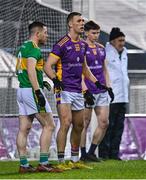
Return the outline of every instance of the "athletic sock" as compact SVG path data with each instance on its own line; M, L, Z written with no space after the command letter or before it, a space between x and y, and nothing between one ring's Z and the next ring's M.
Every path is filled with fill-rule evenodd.
M88 152L88 154L94 154L95 151L97 147L97 144L94 144L92 143Z
M86 155L86 147L81 147L81 157L85 157Z
M58 152L58 159L59 163L61 163L65 162L64 156L64 152Z
M74 163L75 162L79 161L79 147L72 146L71 149L71 159Z
M26 156L20 156L20 166L27 167L29 167L29 164Z
M48 153L40 153L40 164L46 165L47 163L48 165Z

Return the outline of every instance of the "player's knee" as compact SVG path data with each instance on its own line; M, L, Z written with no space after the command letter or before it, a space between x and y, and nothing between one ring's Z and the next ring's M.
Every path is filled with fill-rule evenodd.
M20 132L25 135L28 135L30 131L31 127L32 126L28 126L26 127L22 127L20 128Z
M44 128L48 129L49 133L51 131L53 131L55 130L55 126L54 122L49 123L45 124Z
M50 131L54 131L56 126L55 125L54 123L53 123L49 125L49 129Z
M103 129L106 130L107 129L109 124L108 120L104 119L100 122L99 126Z
M84 124L83 123L79 123L73 126L73 127L75 131L80 133L80 131L81 133L84 127Z
M70 127L71 123L70 121L63 121L65 122L61 123L60 128L64 130L64 131L68 131L69 127Z

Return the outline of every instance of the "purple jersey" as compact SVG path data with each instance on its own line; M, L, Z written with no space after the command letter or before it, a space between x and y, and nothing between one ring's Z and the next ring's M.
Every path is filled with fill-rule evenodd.
M105 52L105 48L102 46L98 44L96 44L96 47L90 47L88 46L86 53L86 58L87 64L89 67L94 76L95 76L100 83L105 85L105 79L103 71L103 67L106 54ZM91 93L98 94L98 93L105 92L105 90L103 90L97 89L96 85L92 82L89 80L85 78L85 83L88 89Z
M86 56L86 52L87 46L88 46L86 42L82 40L76 41L72 41L70 37L67 35L66 35L58 41L53 47L53 49L50 55L55 56L57 59L58 57L58 62L56 65L56 73L59 80L63 80L62 81L65 87L64 91L75 92L81 92L82 90L81 84L82 76L82 70L85 54Z

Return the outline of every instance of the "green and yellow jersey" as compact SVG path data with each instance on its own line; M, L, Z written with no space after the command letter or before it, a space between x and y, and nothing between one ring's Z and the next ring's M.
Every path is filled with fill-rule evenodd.
M20 48L17 53L17 58L16 71L18 78L19 83L20 83L19 87L23 88L27 88L32 87L31 83L28 76L27 69L27 60L28 58L32 58L36 59L36 68L37 78L40 88L43 88L43 67L44 63L40 49L36 44L31 41L25 41L23 45Z

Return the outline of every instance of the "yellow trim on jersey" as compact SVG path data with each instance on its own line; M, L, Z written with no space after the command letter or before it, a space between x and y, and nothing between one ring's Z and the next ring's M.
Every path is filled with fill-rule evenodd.
M58 60L61 58L53 53L48 54L54 57Z
M61 58L56 65L57 69L57 73L56 74L59 80L62 80L62 67Z
M21 63L19 58L17 58L17 59L16 70L26 70L27 68L27 58L21 58L21 59ZM37 61L36 68L38 70L42 70L43 68L44 63L43 59L39 59L41 60Z
M32 41L32 43L34 47L35 48L39 48L37 44L36 43Z
M68 40L69 42L69 38L70 37L66 36L58 42L59 47L60 46L63 46Z
M27 66L26 60L27 62L27 58L20 58L22 59L17 58L17 62L16 67L17 70L26 70L27 68L27 67L26 64Z
M57 101L60 101L62 99L60 98L56 98Z
M76 43L80 41L80 38L79 40L75 40L71 39L72 42Z
M37 61L36 68L38 70L42 70L44 65L44 60L43 59L39 59L41 60Z

